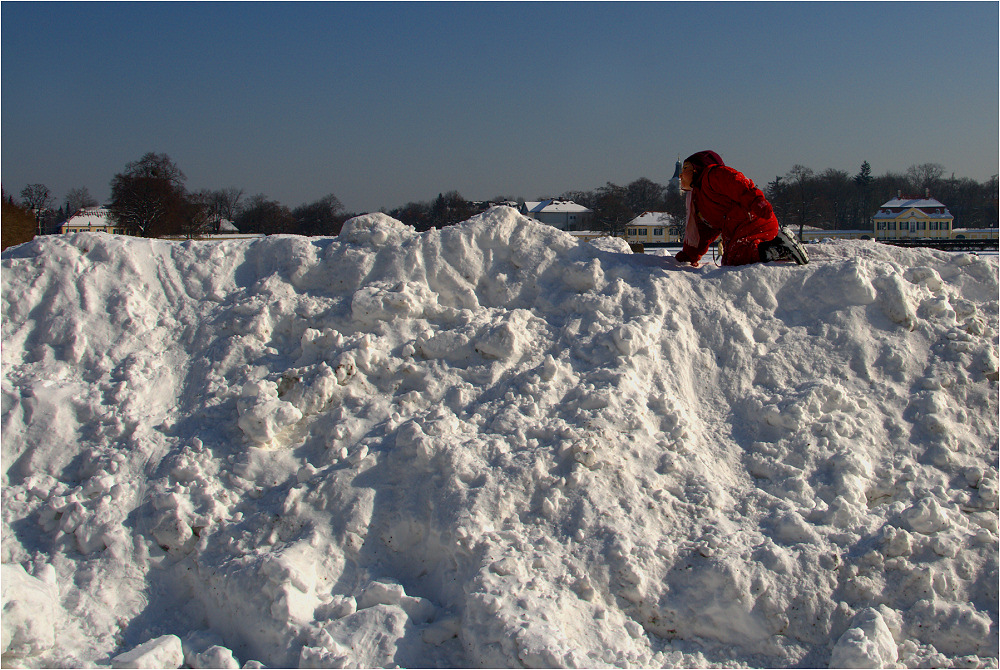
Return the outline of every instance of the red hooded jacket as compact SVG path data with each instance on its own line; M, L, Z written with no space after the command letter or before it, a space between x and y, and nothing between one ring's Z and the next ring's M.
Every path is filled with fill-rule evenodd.
M688 228L683 248L675 257L681 262L698 262L712 244L721 235L723 243L722 265L737 265L759 262L758 243L776 238L779 230L779 224L767 199L754 183L738 171L723 164L716 152L706 151L695 154L687 159L695 168L688 214Z

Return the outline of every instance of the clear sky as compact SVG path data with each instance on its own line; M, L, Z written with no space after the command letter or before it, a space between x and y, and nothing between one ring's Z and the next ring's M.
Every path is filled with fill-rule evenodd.
M801 164L818 171L833 167L854 174L866 159L876 175L923 163L941 163L949 173L982 181L999 172L998 2L780 3L319 3L68 3L2 2L2 36L2 186L15 196L28 183L45 183L60 203L69 189L84 186L103 202L113 175L148 151L168 154L188 177L188 190L235 186L294 207L333 193L353 212L389 209L455 189L468 199L548 196L646 177L666 184L677 157L710 148L761 185Z

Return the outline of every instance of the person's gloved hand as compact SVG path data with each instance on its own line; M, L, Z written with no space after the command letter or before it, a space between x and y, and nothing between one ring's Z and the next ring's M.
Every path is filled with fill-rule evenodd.
M697 268L698 262L688 253L686 249L683 249L675 255L675 260L682 263L689 263Z

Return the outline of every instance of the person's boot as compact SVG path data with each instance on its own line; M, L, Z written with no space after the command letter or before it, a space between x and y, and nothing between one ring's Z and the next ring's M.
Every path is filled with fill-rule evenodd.
M808 257L804 248L791 230L786 227L780 227L778 234L775 238L769 241L760 243L758 247L760 255L762 261L766 262L784 260L791 260L800 265L808 264Z

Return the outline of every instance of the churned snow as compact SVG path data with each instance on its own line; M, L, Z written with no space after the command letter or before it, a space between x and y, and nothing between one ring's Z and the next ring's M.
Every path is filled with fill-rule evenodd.
M810 246L810 265L680 266L669 257L630 254L623 242L586 243L500 207L462 224L421 234L380 213L352 219L336 239L272 236L255 240L169 242L92 234L40 238L2 254L3 665L124 667L629 666L996 667L998 654L998 270L997 259L848 241Z

